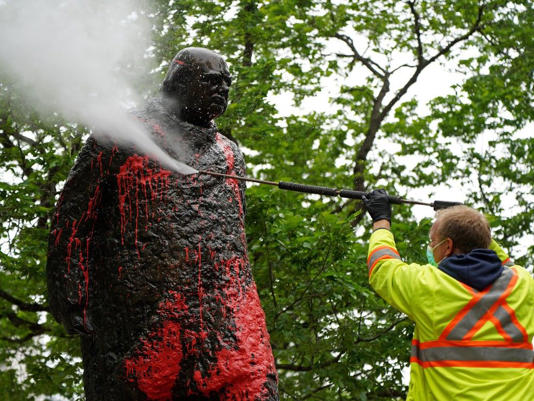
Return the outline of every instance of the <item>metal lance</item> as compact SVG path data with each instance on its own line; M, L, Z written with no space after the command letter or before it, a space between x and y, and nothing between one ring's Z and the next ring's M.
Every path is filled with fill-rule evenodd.
M321 186L309 185L291 182L277 181L279 182L263 180L247 177L226 174L203 170L199 170L198 174L203 174L220 177L252 182L267 185L276 186L281 189L299 192L322 195L346 198L355 199L362 199L362 196L366 194L366 192L344 189L339 189ZM390 195L389 198L390 203L395 204L404 204L430 206L437 210L446 208L457 205L462 205L461 202L442 201L438 200L431 202L423 202L414 200L404 199Z

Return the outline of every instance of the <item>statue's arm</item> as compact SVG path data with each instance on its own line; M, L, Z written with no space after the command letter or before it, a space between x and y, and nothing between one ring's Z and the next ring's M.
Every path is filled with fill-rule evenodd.
M91 331L91 325L87 317L87 310L91 256L91 242L98 213L104 190L102 184L107 173L104 164L108 157L106 149L97 144L95 140L91 138L82 149L73 167L70 172L57 204L51 227L48 250L47 271L48 296L50 309L55 318L63 324L69 332L87 333Z

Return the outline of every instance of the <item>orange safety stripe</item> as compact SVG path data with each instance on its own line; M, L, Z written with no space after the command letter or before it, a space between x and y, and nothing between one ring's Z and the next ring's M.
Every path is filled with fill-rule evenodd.
M513 341L512 337L505 331L501 324L500 320L498 319L493 315L491 315L489 319L494 325L499 334L507 341Z
M523 341L528 342L528 334L526 330L522 324L518 320L514 310L504 301L501 306L503 308L507 311L514 325L518 328L522 335L523 339Z
M462 320L477 302L486 294L489 289L487 289L479 293L475 293L471 299L453 319L445 329L440 336L440 339L445 340L458 323Z
M472 328L464 337L464 339L469 340L473 338L473 337L482 327L494 314L497 309L508 296L515 285L517 281L518 277L514 272L512 277L509 283L504 292L502 292L498 299L484 315L477 322Z
M513 311L506 302L506 297L508 296L515 285L518 277L514 269L505 268L502 275L491 286L480 292L464 285L473 295L471 299L465 306L452 320L442 333L440 339L456 340L457 339L468 340L472 338L489 319L494 324L498 332L502 335L505 340L524 341L529 338L524 328L519 322ZM502 327L504 322L507 327Z
M525 328L519 322L513 309L506 303L506 299L510 294L517 282L518 276L515 270L506 267L502 274L492 285L480 292L465 286L471 292L472 297L450 322L436 341L420 342L416 340L412 340L412 353L410 361L418 364L424 368L431 367L482 367L521 368L534 369L534 349ZM487 321L492 321L503 340L476 340L472 339Z
M521 362L499 361L457 361L453 360L427 361L424 362L419 360L415 357L411 357L410 360L411 363L416 363L424 368L445 367L460 367L483 368L511 368L534 369L534 363L530 362Z
M503 266L507 266L509 267L514 266L514 263L512 262L510 257L509 257L504 261L502 263Z
M525 349L532 350L534 349L532 344L528 342L510 342L498 340L482 340L478 341L452 340L437 340L433 341L421 342L415 339L412 342L412 346L416 346L418 348L423 350L428 348L451 347L483 347L508 348Z
M395 248L388 246L380 246L373 249L369 255L367 261L369 276L371 276L372 272L376 265L380 260L387 259L400 259L400 256L398 252Z

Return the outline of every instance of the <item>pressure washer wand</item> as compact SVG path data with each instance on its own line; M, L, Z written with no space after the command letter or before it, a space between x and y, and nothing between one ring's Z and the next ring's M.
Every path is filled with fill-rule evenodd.
M274 186L276 186L281 189L299 192L330 196L338 196L343 198L358 199L362 199L362 196L366 194L365 192L345 189L338 189L327 187L301 184L297 183L280 181L278 182L262 180L249 177L244 177L235 175L231 175L209 171L199 170L199 174L205 174L215 176L252 182ZM463 204L459 202L439 201L435 201L431 203L405 199L390 195L389 198L391 204L406 204L430 206L437 210L456 205L460 205Z

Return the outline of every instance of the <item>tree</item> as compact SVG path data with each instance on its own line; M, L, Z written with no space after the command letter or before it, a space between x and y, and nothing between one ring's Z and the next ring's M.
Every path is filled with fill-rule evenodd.
M45 270L49 225L58 191L67 174L81 145L81 129L74 124L65 124L55 115L45 120L24 104L14 88L14 83L2 79L0 86L0 161L3 179L0 188L2 206L0 236L2 243L0 253L0 357L3 362L0 366L0 398L8 400L31 400L31 395L59 393L69 397L80 392L79 378L81 367L78 341L69 337L47 312Z
M192 44L216 49L229 60L234 77L230 108L218 122L220 130L245 147L250 174L260 178L366 190L378 186L402 196L422 187L431 196L436 186L460 186L467 202L489 214L497 238L513 251L516 260L531 269L533 248L524 245L532 235L532 164L534 140L523 129L532 123L533 8L530 2L501 0L342 2L305 0L157 1L153 5L156 60L165 61L180 48ZM280 378L281 398L287 400L397 399L405 394L402 371L408 364L411 323L382 302L368 287L366 271L366 242L369 233L359 203L286 192L253 185L247 191L247 231L251 261L267 318ZM46 313L44 273L46 230L56 195L80 144L76 125L43 120L23 107L14 107L15 92L2 81L2 171L10 171L15 183L2 183L2 236L12 249L3 248L0 281L3 332L10 338L1 340L0 352L12 358L21 349L29 356L17 359L32 378L47 373L51 381L26 385L4 399L28 399L28 394L79 394L79 366L63 362L77 356L75 339L68 339ZM430 220L417 221L409 207L395 208L393 231L403 240L398 247L404 259L422 262ZM427 104L419 104L414 90L436 65L454 70L462 77L447 94L438 94ZM334 82L337 89L329 110L305 110L292 114L278 109L272 95L290 96L297 106L320 93L325 82ZM13 368L0 373L1 388L17 388ZM39 311L23 309L36 303Z

